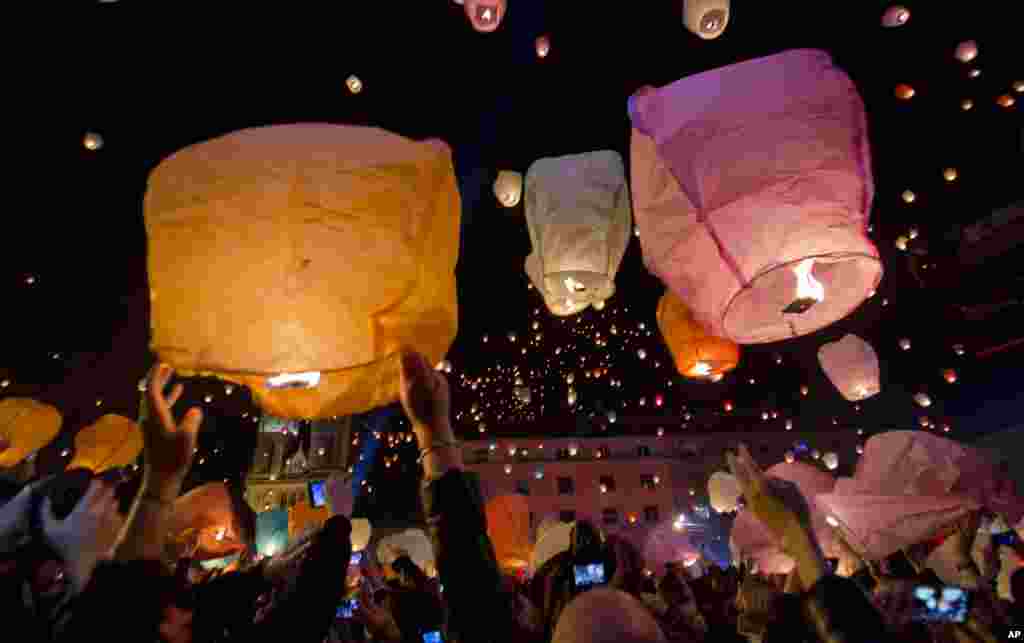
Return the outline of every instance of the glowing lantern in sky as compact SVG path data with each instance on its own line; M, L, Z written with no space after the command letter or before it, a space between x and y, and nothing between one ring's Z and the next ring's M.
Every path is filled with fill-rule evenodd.
M904 100L908 100L912 98L916 93L914 89L910 85L904 84L900 84L896 86L895 91L897 98Z
M904 25L910 20L910 12L906 7L899 5L894 5L885 11L882 18L882 25L886 27L899 27Z
M792 451L786 451L784 455L785 462L789 463L793 463L795 461L796 457L794 452Z
M954 168L950 167L943 170L943 177L947 182L951 182L955 181L958 177L958 171Z
M954 54L957 60L964 63L968 63L974 60L978 54L978 48L977 43L973 40L969 40L960 43L956 48Z
M728 473L719 471L712 474L709 479L708 486L711 507L718 513L729 513L737 510L737 502L742 492L739 484L735 477Z
M740 356L740 349L737 344L727 339L709 335L695 319L685 305L676 295L669 291L664 294L659 302L657 310L657 322L667 347L673 356L679 373L687 377L702 378L725 373L737 367Z
M545 58L550 52L551 45L549 37L546 35L541 35L536 38L535 43L535 47L536 53L539 58Z
M830 470L834 470L838 468L838 455L834 452L826 452L822 457L822 461L826 468Z
M506 0L465 0L463 4L465 12L475 30L482 33L494 32L500 25L506 10Z
M526 260L525 269L531 281L543 295L549 309L554 314L562 316L578 313L597 301L607 300L615 291L614 280L628 244L631 223L629 190L626 185L624 165L620 156L611 150L583 154L541 159L533 163L527 172L525 212L533 250Z
M855 335L847 334L840 340L824 344L818 351L818 358L823 370L845 399L852 401L859 401L880 393L879 364L877 354L867 342Z
M500 170L494 184L494 193L499 202L505 207L509 208L517 206L521 199L523 188L523 179L521 173L507 170Z
M931 398L926 393L920 392L914 395L913 398L916 403L923 408L931 407L932 402Z
M953 369L945 369L943 372L943 377L947 383L952 384L957 381L957 372Z
M1000 106L1004 108L1008 108L1012 107L1015 103L1015 99L1011 95L1007 94L1003 94L996 99L996 103Z
M727 400L723 403L723 407L726 412L730 412L734 410L734 406L733 402Z
M911 341L907 338L903 338L899 340L898 344L901 349L905 351L910 350L912 346Z
M521 495L499 495L487 502L485 509L487 524L487 532L490 537L499 566L505 570L523 569L528 566L531 553L530 530L530 510L526 498Z
M152 347L159 357L186 375L203 371L251 388L265 411L280 417L321 418L362 412L397 400L400 348L408 346L421 352L434 365L444 356L456 333L457 313L454 272L458 249L459 200L449 148L440 141L416 142L378 129L320 124L296 124L243 130L183 149L165 160L150 174L145 203L152 310Z
M636 215L645 265L682 299L709 333L741 344L771 342L811 333L853 312L878 285L883 270L877 251L866 232L873 192L863 104L851 81L819 50L795 50L688 77L660 89L643 88L628 101L634 129L632 140L632 173Z
M730 0L684 0L683 21L687 29L703 39L715 39L723 33L728 24L730 15Z
M123 467L135 462L143 448L142 433L137 423L120 415L108 414L103 416L93 424L79 431L75 436L75 454L68 468L86 468L98 473L110 468Z
M364 550L369 544L372 533L372 526L369 520L362 518L355 518L350 521L352 529L350 539L353 552Z
M361 79L354 75L350 75L346 80L346 85L349 91L353 94L357 94L362 91L363 85Z
M968 99L961 100L961 110L968 111L973 108L974 104L972 100Z
M912 203L916 200L916 196L914 192L910 190L905 190L901 196L904 202L908 204Z
M83 146L90 151L98 151L103 147L104 143L103 137L99 134L94 132L87 132L83 138Z
M62 417L59 411L52 406L26 398L12 398L0 399L0 444L4 444L7 448L0 448L0 468L12 468L48 444L59 433L62 423Z

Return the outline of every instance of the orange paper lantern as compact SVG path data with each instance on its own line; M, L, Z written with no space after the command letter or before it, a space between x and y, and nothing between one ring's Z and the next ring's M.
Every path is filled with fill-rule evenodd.
M288 509L288 520L289 538L295 538L301 535L308 530L317 528L321 526L327 521L330 516L327 507L313 507L307 502L303 501L296 504Z
M85 468L97 473L113 468L126 466L135 462L143 448L143 440L141 430L137 423L125 417L113 414L106 414L93 424L79 431L75 437L75 455L67 468Z
M677 295L667 290L659 302L657 310L657 322L665 342L674 358L678 371L684 376L694 378L710 377L723 374L736 368L740 357L740 348L736 343L724 338L710 335L702 325L695 320L691 312Z
M6 449L0 449L0 468L14 467L46 445L60 432L62 417L59 411L52 406L26 398L7 398L0 401L0 444L7 444Z
M296 124L243 130L183 149L162 162L151 174L145 201L151 292L152 350L183 374L210 374L250 387L265 412L284 418L322 418L359 413L397 400L400 349L413 347L435 364L442 359L457 333L457 310L454 272L457 255L460 205L449 147L437 140L417 142L378 129L324 124Z
M900 84L896 86L895 91L897 98L904 100L908 100L912 98L915 94L915 90L909 85L905 84Z
M199 545L194 557L198 560L210 560L227 556L241 551L255 540L255 515L242 498L233 495L226 485L218 482L201 485L175 500L171 510L169 529L172 540L182 544L191 540Z
M514 494L512 495L500 495L490 500L485 507L488 534L492 542L499 565L505 570L526 568L529 564L531 553L529 513L529 506L525 496Z

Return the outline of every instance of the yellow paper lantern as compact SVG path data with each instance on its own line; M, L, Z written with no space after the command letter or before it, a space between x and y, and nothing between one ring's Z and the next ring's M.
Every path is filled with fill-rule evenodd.
M350 75L346 80L346 85L351 94L357 94L361 92L363 87L363 84L360 78L355 75Z
M704 39L715 39L723 33L728 24L730 15L730 0L684 0L683 15L684 24L688 30Z
M723 374L736 368L740 357L740 347L730 340L710 335L702 325L695 320L691 312L677 295L667 290L659 302L656 317L658 325L666 344L675 360L678 371L686 377L700 378Z
M951 182L955 181L958 177L958 172L955 168L950 167L943 170L943 177L947 182Z
M144 207L149 246L149 276L152 289L152 350L183 374L207 373L251 388L264 411L279 417L323 418L359 413L397 400L400 350L407 346L422 352L432 364L442 360L456 334L457 312L454 272L458 249L459 200L449 147L439 141L416 142L378 129L324 124L296 124L243 130L181 150L162 162L151 174Z
M126 466L135 462L143 448L143 439L141 430L137 423L120 415L106 414L91 425L79 431L75 437L75 454L68 468L86 468L98 473L108 469Z
M523 178L521 173L513 171L503 170L498 173L497 178L494 183L494 193L499 202L505 207L510 208L514 207L519 204L522 195L523 187Z
M12 468L48 444L60 431L62 420L60 412L52 406L26 398L7 398L0 401L0 439L8 445L6 449L0 450L0 468Z

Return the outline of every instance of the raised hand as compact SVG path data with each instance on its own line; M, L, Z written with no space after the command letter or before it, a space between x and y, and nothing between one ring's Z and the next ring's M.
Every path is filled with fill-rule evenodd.
M118 512L118 506L114 488L98 480L93 480L84 496L64 520L56 519L50 498L44 499L41 508L41 523L46 540L62 558L71 574L76 591L83 589L98 561L110 555L123 522Z
M366 627L368 633L372 635L375 640L391 642L401 641L402 634L392 614L384 608L376 604L373 595L365 583L361 588L359 594L359 605L354 614L355 619Z
M798 487L791 482L766 476L754 459L745 445L740 445L738 454L728 453L727 458L732 472L739 482L749 510L779 538L784 549L790 548L810 532L811 526L809 506Z
M145 450L146 485L169 502L176 498L191 463L202 418L202 411L197 408L190 409L180 423L176 422L171 410L183 392L183 385L175 385L168 396L164 392L174 371L166 364L157 364L149 374L147 392L150 414L143 427L144 446Z
M423 457L424 469L428 478L441 477L447 470L461 467L461 454L458 450L450 420L450 393L448 383L445 377L432 369L423 356L415 352L407 351L402 356L400 395L402 405L411 422Z

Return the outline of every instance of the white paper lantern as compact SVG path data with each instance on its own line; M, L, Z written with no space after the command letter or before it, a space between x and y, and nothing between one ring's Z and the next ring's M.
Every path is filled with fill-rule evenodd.
M362 518L353 518L351 521L351 533L350 538L353 552L364 550L369 543L372 535L372 526L368 519Z
M500 170L494 184L494 193L499 202L505 207L510 208L514 207L519 204L522 195L523 187L523 178L521 173L507 170Z
M729 513L737 510L737 502L742 492L738 480L731 474L719 471L712 474L709 479L708 486L711 507L718 513Z
M978 54L978 47L976 42L972 40L968 40L960 43L955 50L955 56L957 60L964 63L968 63L974 60Z
M880 392L879 364L877 355L874 350L866 341L852 334L848 334L838 341L825 344L819 350L818 355L819 361L825 373L842 395L849 401L859 401L870 397Z
M533 250L525 261L525 270L534 286L541 292L550 311L555 315L564 316L575 314L600 301L608 300L615 292L614 279L626 250L632 225L629 192L626 185L624 163L614 150L537 160L529 169L526 179L526 201L525 212Z
M838 455L834 452L828 452L823 455L822 460L827 469L834 470L838 468Z
M354 75L350 75L346 80L346 86L351 94L357 94L362 91L363 85L361 79Z
M931 398L925 393L919 392L913 396L914 401L920 406L924 408L931 406L932 402Z
M899 5L895 5L888 8L884 13L882 19L882 25L890 28L903 26L910 20L910 12L906 7Z
M704 39L714 39L721 35L728 24L730 15L730 0L684 0L684 24L688 30Z
M83 138L83 146L90 151L99 151L103 146L104 142L103 138L100 134L93 132L87 132Z

